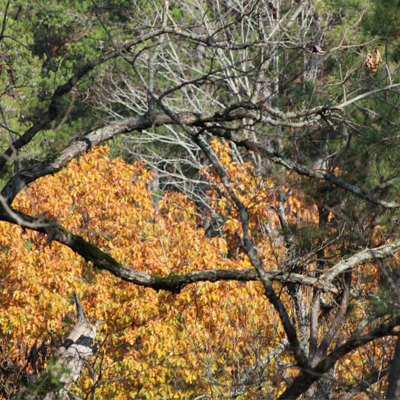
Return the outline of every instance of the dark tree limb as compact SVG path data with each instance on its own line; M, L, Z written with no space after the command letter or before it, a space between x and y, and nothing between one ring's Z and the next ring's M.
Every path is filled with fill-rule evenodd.
M133 132L164 125L176 124L177 123L168 116L160 113L151 118L147 115L136 117L126 119L95 130L84 136L74 139L58 156L53 159L38 163L34 166L26 170L20 171L11 178L2 190L1 194L8 204L11 204L17 194L27 185L42 177L55 173L66 167L73 159L89 150L94 146L101 144L119 135ZM179 114L179 118L187 125L192 126L209 122L231 121L240 120L248 116L248 111L234 108L231 112L222 114L218 112L198 114L194 113L183 113Z
M175 118L167 109L165 114L158 114L151 118L147 115L127 119L107 126L75 140L57 157L53 160L40 163L29 169L18 173L8 182L2 191L2 195L10 205L16 195L23 187L39 178L56 172L65 167L71 160L94 146L104 142L120 134L143 130L152 127L173 124L184 124L188 126L202 126L206 128L208 123L227 122L248 118L253 120L259 117L250 112L254 105L246 103L239 103L222 112L198 114L189 112L177 114ZM385 201L373 196L372 192L356 186L344 180L325 170L314 170L298 164L277 153L269 151L256 143L244 138L240 135L225 129L214 129L208 128L212 134L225 138L233 142L238 146L243 147L250 151L258 153L269 160L301 175L318 180L322 179L331 182L336 186L374 204L380 205L385 208L392 209L400 207L398 203ZM2 157L0 157L0 170L2 166ZM13 148L17 149L14 143ZM38 130L35 134L44 128Z
M351 400L357 395L366 391L374 384L375 384L385 377L389 372L389 368L385 368L381 370L375 371L365 378L361 380L357 385L353 387L344 395L339 398L334 399L336 400Z
M54 222L28 216L16 210L0 207L0 220L43 233L49 236L49 240L54 240L67 246L80 255L87 261L92 262L97 268L106 270L124 280L157 290L164 290L174 292L178 292L188 285L197 282L206 281L215 282L221 280L254 281L258 279L256 273L251 270L238 271L234 270L221 270L199 271L178 275L172 275L168 277L153 276L147 273L133 270L121 264L92 244L87 242L81 237L70 232L59 226ZM391 257L400 250L400 239L375 249L366 249L345 260L341 260L326 273L318 278L297 273L280 271L264 271L268 280L277 281L285 286L293 283L313 287L323 291L337 294L341 291L332 283L336 278L360 263L383 259Z
M351 282L351 273L347 272L346 286L342 294L341 303L337 312L328 330L325 335L320 344L317 348L311 360L312 366L315 366L325 355L334 338L338 331L345 316L348 307L350 295L350 290L349 286Z
M393 333L393 329L400 325L400 317L395 317L388 322L379 326L379 327L367 334L362 336L358 335L353 335L343 344L337 347L322 360L313 368L302 371L298 377L296 377L292 383L279 398L281 400L294 400L307 391L312 384L322 378L324 374L328 372L335 364L338 360L353 351L375 340Z
M197 282L237 281L241 282L254 281L260 280L254 269L238 270L214 270L198 271L182 274L172 274L164 277L157 275L152 275L146 272L134 270L123 265L94 245L84 240L81 236L75 235L54 223L32 218L20 212L12 210L18 216L19 220L17 225L28 228L47 235L52 242L53 240L65 245L77 253L88 262L92 262L94 266L100 269L108 271L115 276L123 280L156 290L163 290L178 293L186 286ZM339 290L334 284L326 284L314 277L274 270L265 272L269 279L280 283L286 285L295 283L307 286L315 286L323 290L337 294ZM13 217L4 210L0 215L0 220L12 223L16 223ZM35 221L37 224L35 228Z
M396 344L394 355L391 363L389 376L388 381L388 387L386 397L387 400L397 400L400 395L400 335L397 339Z
M246 208L236 195L231 186L223 167L219 163L215 155L208 147L204 140L201 136L195 136L194 139L207 157L208 157L238 210L243 232L243 236L244 248L253 266L257 272L263 284L266 295L271 304L273 305L279 316L289 342L291 350L299 366L306 368L310 367L307 358L301 348L294 325L292 323L285 307L282 301L277 295L267 274L258 255L253 242L250 237L248 222L248 213Z

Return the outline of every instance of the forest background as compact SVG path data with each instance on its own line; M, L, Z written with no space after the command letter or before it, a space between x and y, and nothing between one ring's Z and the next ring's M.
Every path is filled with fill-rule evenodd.
M396 0L228 0L34 1L0 0L0 222L0 398L5 399L218 399L400 399L399 229L400 207L399 18L400 6Z

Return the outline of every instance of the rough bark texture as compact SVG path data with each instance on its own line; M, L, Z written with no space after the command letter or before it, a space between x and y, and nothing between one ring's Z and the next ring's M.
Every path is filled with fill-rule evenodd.
M386 400L394 400L399 399L400 393L400 336L397 340L394 355L390 369L389 378L389 383Z
M69 391L71 387L78 379L84 366L96 351L96 346L92 344L96 336L97 327L101 322L93 325L89 323L86 316L83 308L77 295L75 295L78 320L73 329L61 346L57 350L53 358L54 362L48 359L48 365L47 369L33 379L35 383L25 391L17 394L13 399L19 399L34 400L38 399L49 400L77 400L81 398L74 395Z

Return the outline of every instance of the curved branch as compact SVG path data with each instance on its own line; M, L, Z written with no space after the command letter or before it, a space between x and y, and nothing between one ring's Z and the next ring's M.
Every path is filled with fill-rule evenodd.
M394 256L400 249L400 239L393 242L382 246L377 248L370 249L366 249L360 252L345 260L343 260L338 263L325 273L321 275L320 279L326 281L324 282L330 283L339 275L349 270L356 265L359 264L370 261L379 260L390 257Z
M8 204L11 204L17 194L28 184L33 182L39 178L58 172L69 164L73 159L89 150L93 147L121 134L144 130L154 126L159 126L177 123L165 114L156 114L152 119L145 115L126 119L122 121L113 123L105 127L96 130L86 135L73 140L59 155L52 160L42 162L27 170L20 171L10 179L3 189L1 194ZM213 113L196 114L188 112L179 114L179 118L187 125L196 125L208 122L231 121L243 119L248 116L247 111L243 110L236 110L229 114Z
M56 241L67 246L88 261L92 262L94 266L100 269L108 271L115 276L123 280L156 290L163 290L175 293L179 293L183 288L191 284L199 282L236 281L243 282L260 280L255 269L237 270L213 270L197 271L181 274L176 274L172 273L167 276L152 275L146 272L133 270L121 264L108 254L104 252L94 245L86 241L81 237L70 232L52 222L48 222L44 225L43 220L36 219L26 215L13 209L13 214L18 215L18 222L6 211L0 210L0 220L8 222L37 231L42 233L47 234L49 241ZM307 286L314 286L320 289L337 294L340 290L332 284L327 284L314 277L291 273L287 273L276 270L265 271L266 276L272 281L280 282L283 286L295 283Z
M342 110L348 106L358 101L365 99L374 94L379 93L383 91L389 90L400 86L400 83L396 83L398 84L393 84L383 87L371 90L344 102L336 106L328 107L329 110Z

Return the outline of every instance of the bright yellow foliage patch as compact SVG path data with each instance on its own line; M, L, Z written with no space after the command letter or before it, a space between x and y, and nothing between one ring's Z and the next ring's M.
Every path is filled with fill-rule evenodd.
M72 294L77 291L90 319L106 321L100 330L99 341L104 343L96 363L97 370L101 363L102 382L96 392L99 398L129 399L135 396L143 398L186 398L204 393L218 395L210 389L209 380L214 379L214 387L226 392L227 388L235 386L238 376L277 346L282 335L278 319L264 297L261 286L258 282L241 284L236 282L202 283L189 286L178 295L146 289L117 279L107 272L97 270L69 249L55 242L49 244L42 235L25 231L5 223L0 223L0 302L0 329L11 345L22 339L32 343L50 331L57 334L68 333L71 326ZM216 191L211 191L209 201L216 212L226 216L223 236L206 238L196 205L181 194L166 192L160 200L147 187L153 176L141 162L129 165L119 159L109 160L106 147L100 147L70 164L68 168L53 176L41 179L16 199L15 207L31 215L42 214L93 243L128 267L160 275L210 269L242 269L251 267L238 242L240 225L229 201L217 197ZM275 191L273 183L261 181L250 165L237 165L231 159L227 147L214 143L221 161L226 167L237 194L250 209L251 229L266 268L276 268L284 252L276 253L271 245L274 233L263 230L263 223L267 221L273 226L279 222L268 206L274 202ZM312 210L303 211L298 200L292 198L288 204L293 210L292 217L313 219ZM81 390L89 390L93 382L87 374L80 383ZM282 384L277 379L270 393L279 393ZM205 171L216 186L222 186L212 172ZM290 362L288 354L284 352L280 357Z

